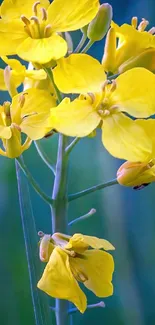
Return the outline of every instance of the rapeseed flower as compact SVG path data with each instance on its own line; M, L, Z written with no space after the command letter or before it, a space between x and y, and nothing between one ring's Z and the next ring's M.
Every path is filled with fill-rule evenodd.
M29 89L24 94L24 92L17 95L12 98L12 103L8 102L4 102L3 106L0 106L0 138L2 141L4 151L1 147L0 152L1 155L6 156L10 158L14 158L20 156L22 152L29 148L32 140L36 140L42 138L48 132L47 123L47 118L48 118L51 106L56 104L55 99L47 92L43 90L33 89ZM25 142L22 145L21 132L27 135Z
M139 186L148 184L155 181L155 132L154 134L155 126L155 120L153 119L149 119L147 120L136 120L134 123L137 125L142 126L145 130L152 143L152 150L147 160L143 162L140 162L140 157L137 156L137 162L131 162L127 161L121 165L117 172L117 177L118 183L122 185L127 186L139 187Z
M64 135L82 137L87 136L98 127L102 129L102 141L107 150L115 157L125 159L133 162L137 160L137 154L140 161L146 161L152 149L152 145L144 129L139 125L134 123L131 117L140 118L146 118L155 113L155 77L153 73L143 68L135 68L127 71L119 76L115 80L110 83L106 80L106 76L101 65L94 59L85 54L74 54L69 57L61 59L53 72L55 81L59 89L65 93L82 93L79 97L72 101L67 97L56 107L52 109L49 124Z
M111 25L112 28L108 32L105 44L105 48L102 63L104 67L105 71L110 72L116 74L137 66L148 68L153 72L155 69L155 37L153 34L155 33L155 29L154 27L147 31L145 30L149 23L149 22L143 18L139 25L137 17L132 17L131 25L127 24L123 24L122 26L118 26L116 23L112 22Z
M87 300L84 293L79 286L78 282L82 283L98 297L106 297L113 294L112 276L114 269L114 264L113 257L108 253L100 249L108 250L112 250L115 248L107 241L96 237L81 235L83 234L75 234L71 237L60 233L56 233L51 236L47 234L43 236L40 243L40 258L42 261L47 263L42 276L38 283L37 287L53 297L68 300L75 304L82 314L86 309L87 305ZM90 247L94 249L89 249Z
M98 0L75 0L55 0L51 3L47 0L41 0L36 2L32 0L23 1L19 0L12 1L8 0L4 0L1 6L0 35L0 55L7 55L18 54L23 59L27 61L40 63L41 64L47 63L52 60L56 60L64 56L67 51L67 44L60 34L62 32L76 30L86 25L94 18L97 13L99 8L99 4Z

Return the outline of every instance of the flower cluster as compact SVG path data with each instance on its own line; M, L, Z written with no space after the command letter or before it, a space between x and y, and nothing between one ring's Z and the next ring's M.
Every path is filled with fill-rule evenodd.
M100 5L99 0L55 0L51 3L47 0L36 1L32 0L3 0L1 7L0 32L0 56L7 67L0 69L0 90L9 92L11 99L0 106L0 135L1 143L0 154L10 158L17 158L31 145L32 141L43 138L52 130L67 136L80 138L96 134L96 130L101 131L102 144L112 156L126 161L119 169L117 175L118 182L122 185L137 187L155 181L155 121L152 117L155 113L155 28L148 29L148 21L144 19L138 24L138 17L133 17L131 23L118 26L112 19L112 7L108 4ZM47 263L42 277L37 286L53 297L67 299L73 302L82 313L86 308L86 298L76 281L82 282L99 297L104 297L112 294L112 286L111 281L113 270L113 259L111 255L101 250L113 249L112 245L104 240L78 234L71 237L60 234L44 235L40 243L40 259ZM105 37L105 45L101 62L86 53L93 43ZM81 41L75 49L70 32L80 29L83 34ZM25 66L22 60L26 61Z

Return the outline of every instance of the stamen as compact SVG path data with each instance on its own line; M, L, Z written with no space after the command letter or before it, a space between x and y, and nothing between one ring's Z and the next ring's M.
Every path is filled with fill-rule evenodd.
M107 80L103 83L102 87L102 91L105 91L106 86L108 85L110 81L108 80Z
M40 1L37 1L37 3L36 1L32 7L32 10L34 13L36 17L38 12L37 11L37 7L40 3Z
M105 110L99 109L98 112L100 115L103 115L104 111Z
M45 27L44 32L44 37L47 38L51 36L52 30L51 25L49 24Z
M19 104L21 108L24 106L25 102L25 95L28 95L28 93L23 93L19 98Z
M16 128L17 130L21 132L21 130L20 126L15 123L12 123L11 126L12 128Z
M155 35L155 27L153 27L147 32L153 35L154 33Z
M39 230L38 235L39 237L43 237L44 236L44 232L40 231Z
M33 22L36 23L38 25L39 25L39 21L38 17L34 16L33 16L29 19L31 20L35 21Z
M96 98L95 99L95 95L92 93L88 93L88 94L92 101L92 103L94 103Z
M30 30L28 26L24 26L25 31L32 39L32 35Z
M10 117L10 107L11 103L9 101L5 101L3 104L4 112L7 117Z
M132 27L135 27L133 28L137 29L138 22L138 18L136 17L132 17L131 23Z
M117 83L116 85L116 80L112 79L114 80L111 80L111 85L110 92L112 92L116 89Z
M47 12L45 8L41 8L42 16L42 20L47 20Z
M138 29L141 33L142 32L145 30L149 23L150 22L145 19L143 17L142 20L138 27Z
M23 15L21 15L21 19L27 27L28 26L30 25L30 20L28 18Z

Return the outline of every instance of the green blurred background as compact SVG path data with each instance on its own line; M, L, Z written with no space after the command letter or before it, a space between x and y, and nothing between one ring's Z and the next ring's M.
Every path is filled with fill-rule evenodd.
M114 289L114 295L104 300L107 308L89 310L82 316L79 312L73 316L73 325L95 324L102 325L155 325L155 319L155 223L155 186L153 184L140 191L136 191L116 185L72 202L69 207L69 221L88 212L92 208L96 209L97 213L89 219L70 227L70 233L79 232L105 238L111 241L116 248L114 255L115 260ZM0 162L0 281L0 325L35 325L29 285L28 271L20 215L14 161L1 157ZM96 138L81 140L71 154L70 158L69 179L69 192L73 193L102 182L115 178L116 172L121 162L111 157L102 146L99 133ZM112 0L108 2L114 7L114 20L120 24L125 21L130 22L132 16L149 19L151 27L155 22L155 0ZM53 175L42 162L36 152L33 144L29 151L24 153L24 159L32 173L44 190L51 196L53 181ZM46 233L50 233L51 229L50 216L50 210L30 187L31 196L37 231L42 230ZM51 157L55 157L57 140L55 136L50 139L42 140L45 149ZM103 48L103 42L95 44L89 53L101 60ZM100 301L93 294L87 292L89 304ZM0 102L7 98L5 93L1 93Z

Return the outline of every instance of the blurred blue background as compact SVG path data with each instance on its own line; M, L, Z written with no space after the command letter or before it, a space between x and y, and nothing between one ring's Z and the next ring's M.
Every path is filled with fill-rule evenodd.
M71 227L70 233L79 232L108 239L117 248L113 255L115 259L114 288L114 295L104 300L107 308L89 310L83 315L78 313L73 316L73 325L93 325L96 321L98 325L155 325L155 310L154 306L155 294L155 185L153 184L140 191L134 191L130 188L126 188L116 185L72 202L69 207L69 221L88 212L92 208L96 209L97 213L88 219ZM0 286L1 290L0 303L0 325L34 325L34 318L30 294L27 264L20 216L14 160L0 157ZM70 157L69 182L69 192L73 193L102 182L115 178L116 172L121 162L111 157L102 146L99 133L95 139L83 139L77 144ZM114 14L114 19L117 23L130 22L133 15L150 20L150 28L155 24L155 0L112 0L108 2L113 6ZM53 175L42 162L36 152L33 144L30 149L24 153L24 159L33 175L46 192L51 195L53 180ZM47 205L30 189L37 230L43 230L46 234L51 232L50 211ZM55 136L49 139L42 140L43 145L50 157L55 157L57 140ZM103 48L103 41L94 45L89 53L101 60ZM100 301L92 294L87 291L89 304ZM1 104L6 98L6 94L1 93Z

